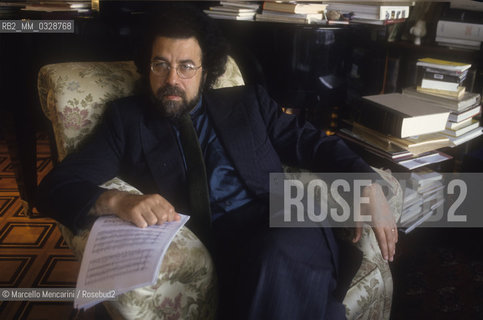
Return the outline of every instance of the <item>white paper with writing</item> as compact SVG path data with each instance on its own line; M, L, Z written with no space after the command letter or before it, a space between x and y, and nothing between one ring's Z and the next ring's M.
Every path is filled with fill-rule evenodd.
M145 228L140 228L115 216L103 216L98 218L92 228L85 248L77 281L76 297L74 301L74 307L86 309L98 303L133 289L154 284L157 278L163 257L172 240L177 232L188 220L189 216L181 215L180 221L170 222Z

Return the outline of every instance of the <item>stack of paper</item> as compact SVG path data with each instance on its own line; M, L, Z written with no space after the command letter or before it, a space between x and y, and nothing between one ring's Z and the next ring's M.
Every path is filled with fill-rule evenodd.
M221 1L219 6L214 6L209 8L209 10L203 10L209 16L216 19L239 20L254 20L255 15L260 7L261 6L253 2L239 1Z

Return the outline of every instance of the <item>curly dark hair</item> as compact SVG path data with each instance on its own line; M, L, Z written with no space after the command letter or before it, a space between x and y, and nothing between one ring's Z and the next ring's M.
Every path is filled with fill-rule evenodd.
M202 53L202 59L203 71L206 75L206 80L204 84L204 89L208 89L212 87L215 82L224 72L228 54L228 45L215 21L198 9L190 6L175 5L165 7L153 14L147 26L141 49L135 62L139 72L142 76L146 86L149 82L149 77L152 48L155 39L160 36L185 39L193 37L198 40Z

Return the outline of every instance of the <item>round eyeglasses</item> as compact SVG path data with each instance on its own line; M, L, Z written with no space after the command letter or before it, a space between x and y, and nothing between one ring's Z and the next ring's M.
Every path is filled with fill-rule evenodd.
M178 76L182 79L189 79L195 76L196 72L202 67L201 65L197 67L193 65L189 64L178 64L175 69ZM163 77L167 76L172 68L168 62L162 61L152 61L150 67L151 65L151 71L156 75Z

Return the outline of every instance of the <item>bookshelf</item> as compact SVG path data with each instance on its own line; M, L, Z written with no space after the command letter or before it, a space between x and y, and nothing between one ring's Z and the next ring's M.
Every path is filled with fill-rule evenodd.
M322 129L337 129L337 118L351 99L366 94L377 94L384 90L399 90L413 82L411 65L417 58L428 55L443 58L455 55L477 66L474 85L480 93L483 85L482 56L480 51L453 50L423 41L422 46L415 46L409 41L401 41L397 37L395 42L387 42L389 26L353 24L349 25L315 25L219 20L233 46L236 57L247 83L264 85L273 97L287 107L304 106L300 111ZM1 78L4 106L1 111L12 112L13 131L25 149L15 158L20 160L24 173L19 174L27 181L18 183L30 190L35 189L35 178L33 174L33 128L45 128L35 90L36 77L40 66L50 63L86 60L126 60L134 58L144 13L164 5L163 1L93 1L99 4L99 10L94 10L90 13L14 13L16 18L45 18L51 19L68 17L75 20L76 28L74 34L10 34L0 34L0 44L11 49L0 52L0 68L6 76ZM385 70L386 60L400 66L397 73ZM464 154L472 150L472 146L463 146L452 151ZM359 78L349 78L356 64L360 67ZM218 2L189 2L205 8ZM323 76L332 86L323 86L318 79ZM407 24L401 23L401 28L406 30ZM15 92L25 92L25 95L16 95Z

